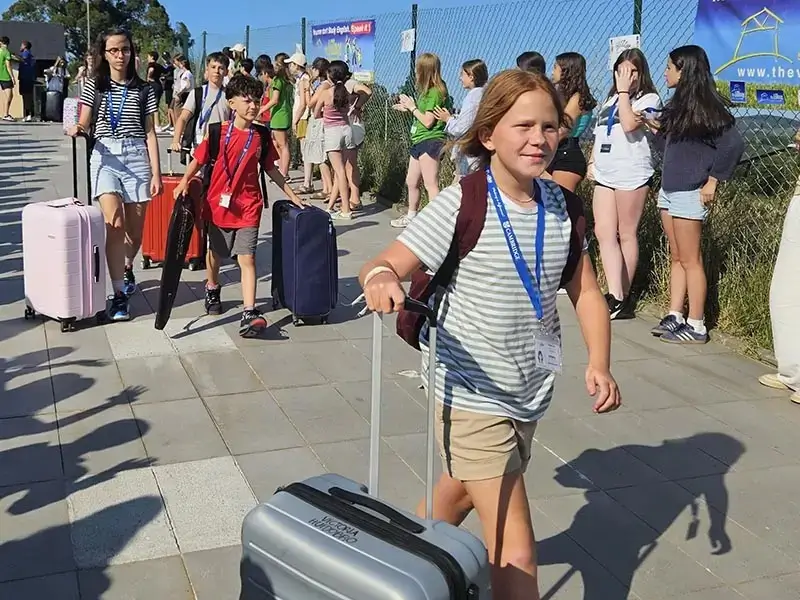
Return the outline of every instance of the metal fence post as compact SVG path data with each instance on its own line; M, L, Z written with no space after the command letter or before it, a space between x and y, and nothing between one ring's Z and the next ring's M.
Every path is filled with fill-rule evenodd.
M201 65L205 65L207 54L207 31L202 31L202 48Z
M643 4L643 0L634 0L633 28L633 35L641 35L642 25Z
M247 56L250 56L250 25L247 25L245 29L245 41L244 39L245 52Z
M307 40L306 35L307 21L304 16L301 20L301 45L303 54L306 54L306 46Z
M416 89L415 85L416 81L416 55L418 35L417 29L418 23L418 5L414 2L411 7L411 27L414 31L414 43L410 55L410 78L411 86L416 94Z

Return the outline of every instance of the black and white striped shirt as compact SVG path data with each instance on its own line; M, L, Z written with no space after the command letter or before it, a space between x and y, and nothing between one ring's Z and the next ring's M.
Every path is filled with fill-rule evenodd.
M106 138L145 138L146 134L141 121L141 110L139 104L140 91L134 87L128 88L120 120L115 131L112 132L110 104L113 105L114 115L119 114L120 107L126 86L111 80L111 92L106 92L100 102L94 133L95 139ZM92 108L95 98L96 82L94 78L86 80L80 97L80 103ZM158 112L154 90L148 86L145 115L150 115Z

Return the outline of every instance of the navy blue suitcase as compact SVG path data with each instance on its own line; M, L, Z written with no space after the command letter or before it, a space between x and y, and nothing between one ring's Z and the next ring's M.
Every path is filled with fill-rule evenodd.
M287 200L278 200L273 205L272 221L273 237L272 272L272 296L274 309L283 306L292 311L294 325L315 320L326 324L330 312L338 304L338 253L335 227L329 214L320 208L309 206L301 209Z

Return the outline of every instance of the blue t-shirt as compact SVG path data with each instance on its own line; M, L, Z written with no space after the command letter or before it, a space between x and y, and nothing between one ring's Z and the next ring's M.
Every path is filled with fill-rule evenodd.
M26 49L20 53L19 77L20 81L26 82L30 82L34 81L36 77L35 62L34 58L31 52Z

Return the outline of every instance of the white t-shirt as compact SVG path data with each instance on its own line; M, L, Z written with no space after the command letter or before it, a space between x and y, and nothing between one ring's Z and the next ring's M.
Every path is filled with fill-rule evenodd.
M605 186L622 190L634 190L645 184L654 172L650 146L643 127L629 134L624 131L620 122L617 103L619 96L615 94L605 102L600 111L595 129L595 139L593 151L595 182ZM634 98L632 104L633 111L641 111L647 108L661 109L662 104L658 94L649 93ZM609 128L609 119L613 111L613 120Z

